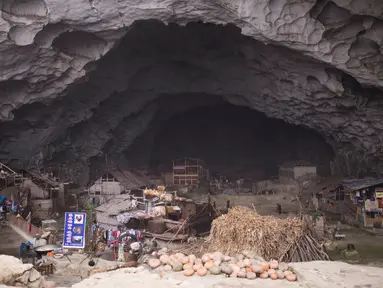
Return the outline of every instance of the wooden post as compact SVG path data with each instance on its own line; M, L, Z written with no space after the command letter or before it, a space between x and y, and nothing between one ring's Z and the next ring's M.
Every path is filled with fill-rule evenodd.
M230 200L227 200L227 206L226 204L228 210L229 208L230 210Z

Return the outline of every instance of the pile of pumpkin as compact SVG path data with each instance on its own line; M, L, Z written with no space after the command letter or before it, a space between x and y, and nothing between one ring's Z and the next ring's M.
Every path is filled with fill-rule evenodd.
M208 274L215 275L227 275L227 277L254 279L258 278L265 279L269 278L273 280L282 279L286 279L289 281L296 281L297 279L296 275L291 271L286 263L279 263L275 259L268 262L259 257L247 257L242 254L237 255L233 257L226 256L220 252L213 253L208 253L199 258L193 255L185 255L181 253L171 254L173 255L161 254L155 255L146 262L150 268L160 272L165 271L183 271L185 276L192 276L196 274L203 277Z

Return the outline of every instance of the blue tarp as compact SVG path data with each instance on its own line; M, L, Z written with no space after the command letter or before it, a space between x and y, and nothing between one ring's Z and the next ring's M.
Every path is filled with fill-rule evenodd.
M355 191L363 189L374 186L383 185L383 178L368 178L364 179L351 179L343 180L342 183L345 188L351 190L351 191Z
M7 198L5 195L1 195L0 198L0 205L3 205L4 200L8 199Z

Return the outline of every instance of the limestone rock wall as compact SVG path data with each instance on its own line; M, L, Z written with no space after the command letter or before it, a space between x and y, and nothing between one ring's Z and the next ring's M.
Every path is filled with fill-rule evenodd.
M355 158L362 168L379 170L382 153L382 75L383 1L376 1L309 0L293 1L283 0L224 0L202 1L146 0L142 1L90 0L2 0L1 5L0 30L0 120L4 122L0 127L0 160L15 165L39 165L53 160L66 161L73 174L87 174L90 158L102 155L112 143L120 142L119 151L129 146L142 132L157 108L150 102L164 94L180 94L194 93L221 96L234 104L248 106L263 112L270 117L282 119L292 124L304 125L321 133L339 154L336 167ZM216 24L233 24L225 27L189 23L198 21ZM160 23L174 23L187 26L182 28L174 24L166 26Z

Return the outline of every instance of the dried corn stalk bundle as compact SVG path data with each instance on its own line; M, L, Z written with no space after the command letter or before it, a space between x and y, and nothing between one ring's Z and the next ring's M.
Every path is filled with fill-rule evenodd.
M280 261L285 262L305 262L312 261L323 260L330 261L329 256L325 252L322 247L315 239L312 234L311 230L307 228L304 234L302 235L297 243L293 243L287 252L279 258Z
M261 216L254 211L242 206L238 206L229 210L228 214L221 216L213 221L209 241L209 251L220 251L225 254L232 255L239 253L245 250L253 251L267 260L274 259L283 259L284 261L293 259L293 255L300 255L296 247L303 241L314 241L316 248L317 242L312 238L306 238L308 231L307 226L305 222L297 218L282 219L274 216ZM301 257L294 257L295 262L307 261L311 257L301 255ZM305 245L304 253L311 253L312 246ZM324 255L323 258L314 260L325 260Z

